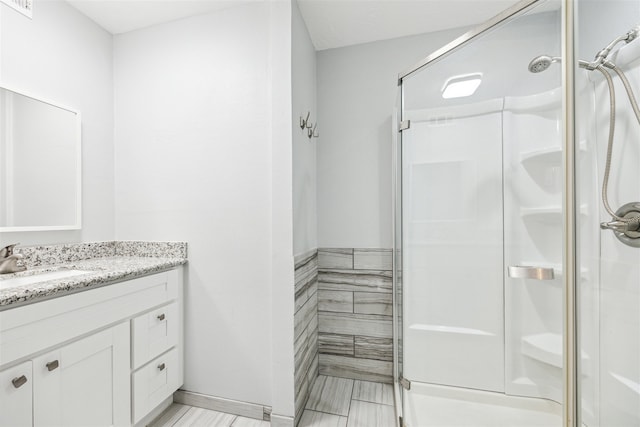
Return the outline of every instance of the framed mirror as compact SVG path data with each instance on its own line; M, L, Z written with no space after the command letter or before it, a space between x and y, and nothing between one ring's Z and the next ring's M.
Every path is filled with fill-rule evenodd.
M4 87L0 87L0 232L15 231L68 230L81 228L81 120L80 113L64 106Z

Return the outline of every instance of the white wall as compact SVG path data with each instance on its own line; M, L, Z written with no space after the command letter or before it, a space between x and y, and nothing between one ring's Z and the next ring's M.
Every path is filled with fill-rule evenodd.
M269 0L270 12L269 19L270 39L269 78L271 83L269 96L271 117L271 188L272 194L271 209L271 292L272 322L271 326L272 384L272 426L293 426L294 408L294 282L292 184L293 171L292 132L292 50L292 0Z
M114 41L116 134L116 239L185 240L189 243L188 285L186 291L185 390L273 406L274 413L293 416L293 282L291 164L290 3L286 2L257 2L116 36Z
M322 139L315 138L309 139L307 135L307 129L301 129L299 125L299 116L306 118L307 112L311 113L309 120L315 124L318 119L318 113L316 97L316 52L296 2L294 0L292 10L292 84L293 140L293 197L294 231L294 254L300 254L318 246L317 233L317 175L316 171L317 153L317 146L322 143ZM323 132L321 125L317 131Z
M317 171L318 247L392 247L391 158L391 117L396 103L398 74L465 31L459 29L321 51L317 53L318 127L322 136L317 140Z
M112 36L62 0L35 1L32 21L4 5L0 5L0 85L6 85L78 110L82 115L83 172L83 229L78 231L32 232L0 233L0 245L21 241L22 245L64 242L109 240L114 238L113 106L112 59Z

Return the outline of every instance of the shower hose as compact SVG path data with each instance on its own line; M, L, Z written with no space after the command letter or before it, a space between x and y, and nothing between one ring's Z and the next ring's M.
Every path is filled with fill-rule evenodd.
M607 149L606 162L603 181L602 192L602 202L607 212L616 220L623 222L627 224L627 229L634 231L640 227L640 215L635 216L628 218L618 216L612 209L608 201L608 183L610 174L612 154L615 130L615 92L613 80L610 73L604 67L612 69L620 78L627 94L636 118L640 126L640 109L634 95L630 84L627 78L620 68L610 61L605 61L594 68L602 73L607 82L609 92L610 110L609 128Z

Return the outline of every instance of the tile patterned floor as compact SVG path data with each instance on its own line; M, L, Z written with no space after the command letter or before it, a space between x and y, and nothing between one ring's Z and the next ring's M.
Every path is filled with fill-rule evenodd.
M394 405L393 388L391 384L386 384L325 376L319 376L315 381L307 403L298 427L396 427ZM149 427L271 427L269 422L227 414L220 412L174 403L157 419Z
M298 427L396 427L393 391L393 385L387 384L323 376L319 376L315 382Z
M270 422L248 418L181 404L173 403L161 416L148 426L151 427L246 427L270 427Z

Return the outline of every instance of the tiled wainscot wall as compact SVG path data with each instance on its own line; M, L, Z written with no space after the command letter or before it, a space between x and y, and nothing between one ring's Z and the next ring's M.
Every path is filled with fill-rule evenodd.
M297 426L303 411L314 381L318 375L318 285L318 264L317 249L295 257L295 312L294 316L295 356L295 421Z
M392 383L393 352L392 333L392 251L388 249L370 249L336 248L336 249L318 249L318 288L317 292L318 326L319 374L325 375L363 380Z

